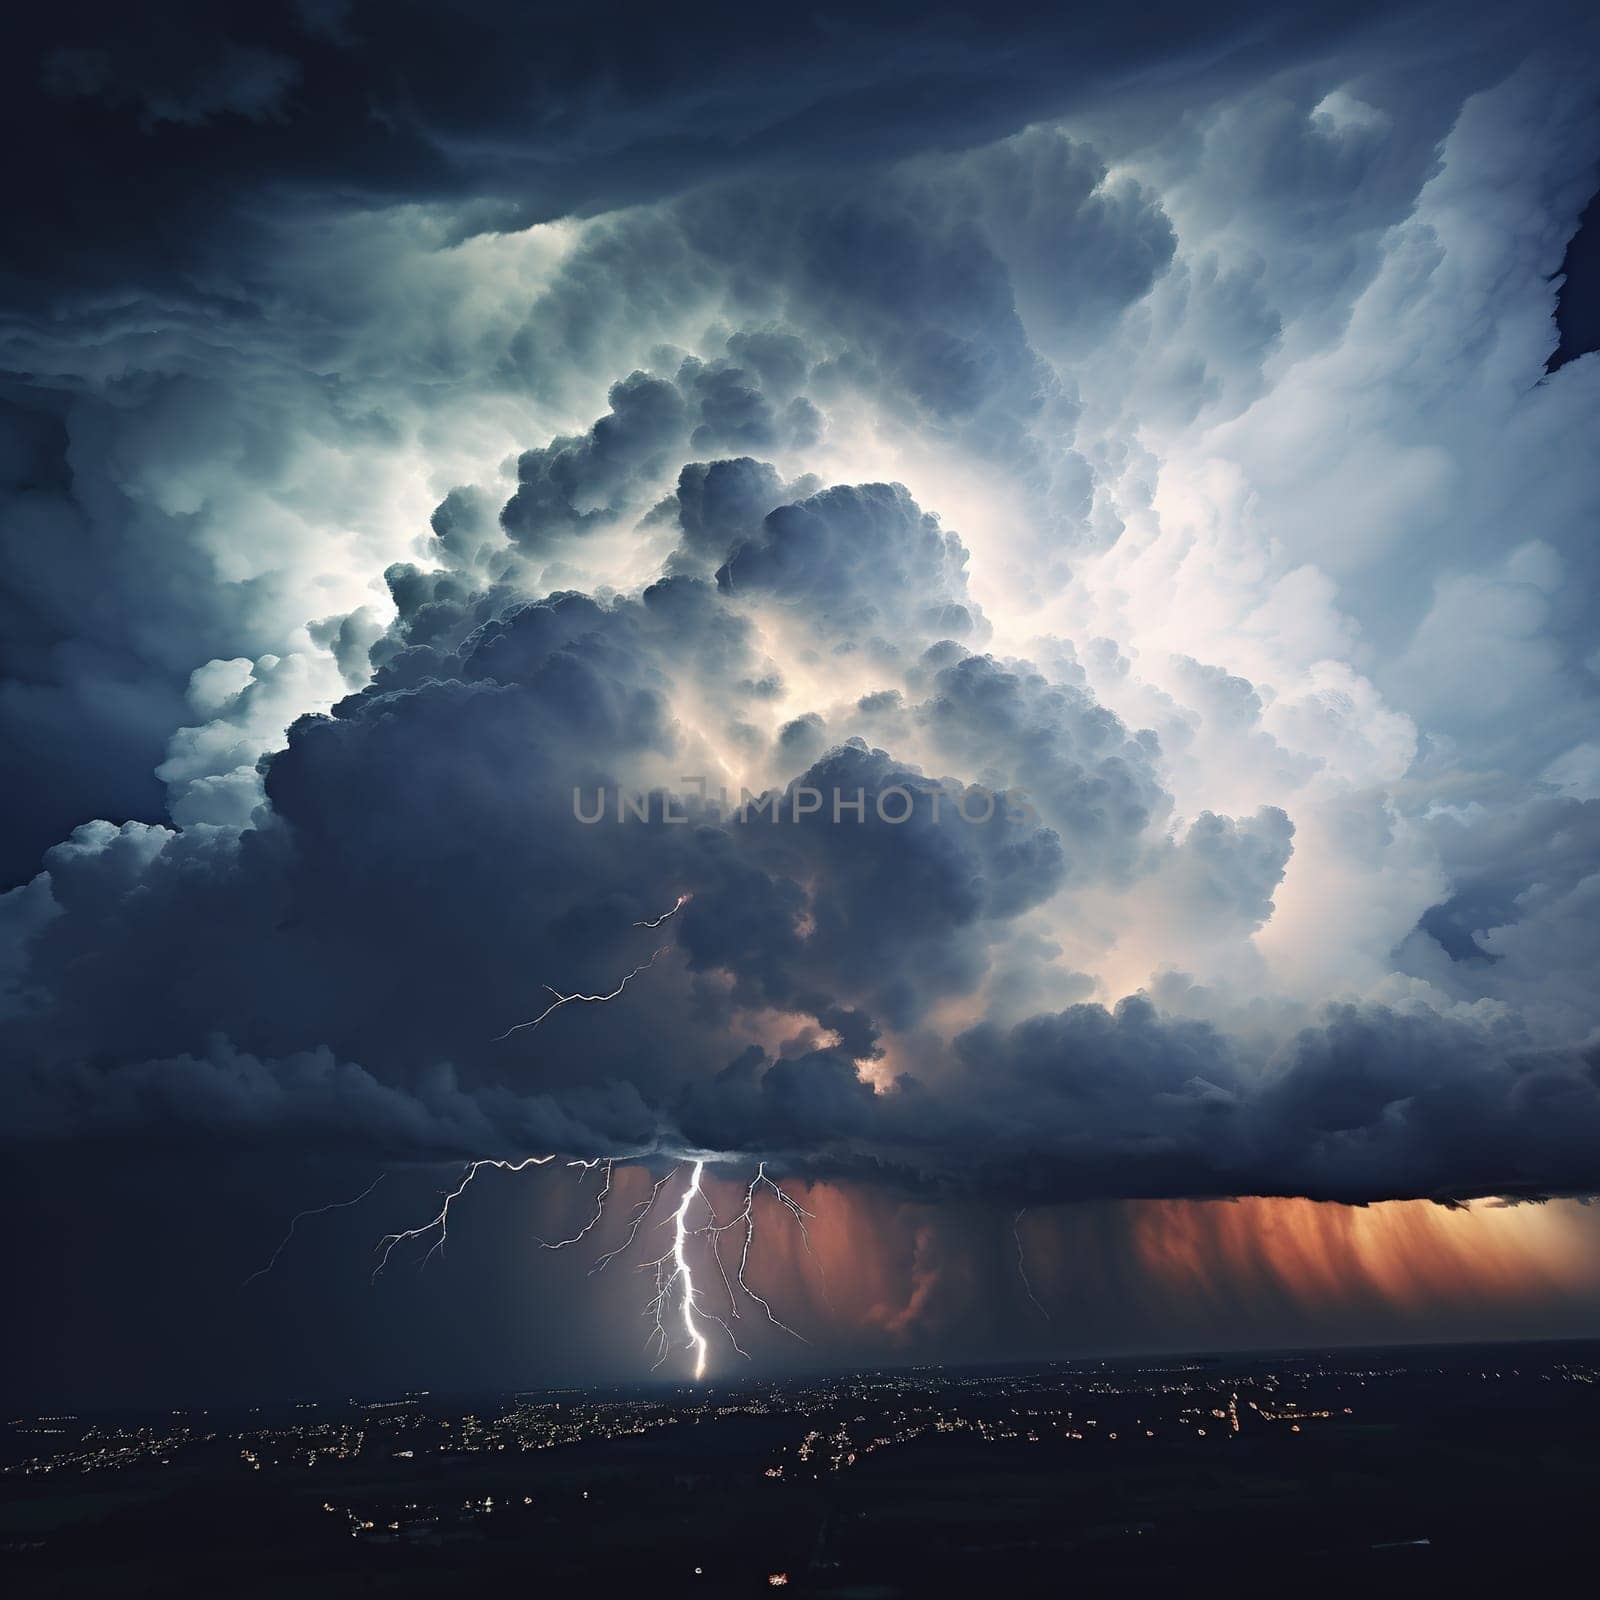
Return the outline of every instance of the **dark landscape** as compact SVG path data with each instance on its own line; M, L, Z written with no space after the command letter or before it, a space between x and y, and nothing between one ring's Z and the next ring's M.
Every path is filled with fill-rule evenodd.
M694 1388L608 1388L475 1397L405 1396L146 1414L7 1419L1 1577L9 1594L416 1593L511 1581L613 1594L643 1584L661 1593L874 1595L1053 1590L1071 1584L1148 1594L1217 1584L1341 1593L1529 1584L1546 1593L1586 1554L1600 1466L1595 1450L1600 1344L1579 1343L1078 1362L985 1371L936 1367Z

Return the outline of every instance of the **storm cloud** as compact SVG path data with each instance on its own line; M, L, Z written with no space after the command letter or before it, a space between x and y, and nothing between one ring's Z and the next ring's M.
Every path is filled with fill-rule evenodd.
M100 24L40 44L18 116L66 118L109 161L91 206L45 140L4 332L6 892L0 899L0 1046L11 1140L290 1142L386 1162L530 1154L767 1160L809 1178L1007 1202L1271 1195L1345 1201L1583 1194L1600 1187L1599 791L1592 431L1600 357L1555 352L1559 269L1593 187L1600 121L1550 33L1593 55L1593 27L1559 5L1465 24L1445 48L1429 7L1379 22L1347 9L1165 16L1155 58L1137 29L1011 14L927 20L917 52L880 52L892 16L846 28L706 10L692 27L600 9L482 48L498 8L429 19L410 8L305 5L157 40ZM150 227L116 181L126 140L187 162ZM558 993L603 994L625 990L506 1036Z

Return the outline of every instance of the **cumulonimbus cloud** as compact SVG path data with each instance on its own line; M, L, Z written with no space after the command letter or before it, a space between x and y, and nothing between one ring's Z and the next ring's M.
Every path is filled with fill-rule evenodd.
M1583 201L1594 114L1537 59L1489 76L1472 63L1427 115L1329 61L1237 90L1219 74L1192 141L1160 103L816 172L796 155L761 183L709 155L693 190L504 239L361 218L311 266L384 261L371 292L398 316L416 298L438 321L327 332L330 287L283 244L294 359L251 332L210 350L178 305L155 335L104 309L103 340L15 330L35 380L14 431L19 526L42 536L19 569L19 686L1 708L49 760L73 701L107 738L100 772L62 765L120 821L81 825L1 902L0 1026L14 1135L297 1137L412 1159L556 1148L583 1157L696 1150L1009 1201L1266 1193L1342 1200L1584 1192L1600 1184L1593 627L1592 470L1569 446L1593 411L1593 357L1546 377L1556 265ZM124 80L157 121L270 123L292 99L292 75L255 74L227 104ZM122 602L104 617L41 534L74 529ZM605 994L626 991L510 1036L546 992ZM93 98L111 81L80 62L52 92ZM574 794L657 800L585 819ZM1263 126L1291 159L1242 161Z

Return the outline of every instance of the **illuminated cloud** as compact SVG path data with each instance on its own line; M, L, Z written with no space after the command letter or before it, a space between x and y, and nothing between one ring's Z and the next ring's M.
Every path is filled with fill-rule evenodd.
M930 114L920 72L798 46L777 103L704 88L687 38L600 120L581 95L543 132L448 73L321 180L306 156L332 112L300 110L367 29L378 57L427 45L359 8L300 25L290 53L228 38L214 78L120 42L53 53L41 93L176 138L217 128L263 199L248 241L205 229L185 272L114 210L97 269L54 290L24 261L6 351L7 676L0 702L13 778L0 1037L15 1137L311 1139L387 1160L561 1154L767 1158L808 1176L1007 1203L1273 1195L1356 1201L1586 1193L1600 1185L1595 572L1594 355L1549 373L1561 259L1591 190L1600 124L1583 81L1505 18L1470 24L1420 88L1406 67L1439 45L1424 23L1274 26L1233 7L1204 66L1176 10L1169 49L1116 97L1136 41L1111 29L1094 59L1051 87L1078 37L1040 24L1037 56L929 23ZM625 995L510 1033L546 992L609 993L631 972ZM931 1236L917 1247L922 1298L955 1270ZM787 45L757 27L740 48L769 75ZM658 960L641 925L686 894ZM207 169L176 209L192 219L220 180ZM891 1332L918 1314L887 1298L869 1317ZM574 793L618 801L598 823L575 815ZM466 23L440 60L478 60Z

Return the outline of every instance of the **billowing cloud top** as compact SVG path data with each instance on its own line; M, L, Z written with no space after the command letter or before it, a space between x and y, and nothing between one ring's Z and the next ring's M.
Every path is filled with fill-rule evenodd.
M12 1138L292 1140L392 1158L690 1153L1011 1201L1258 1194L1353 1200L1587 1193L1600 1185L1600 752L1593 431L1600 357L1573 348L1581 275L1561 271L1600 157L1592 27L1559 5L1495 17L1307 12L1297 26L1238 5L1207 36L1177 7L1158 55L1138 31L987 11L983 29L944 15L888 53L894 21L770 28L742 10L670 34L604 13L489 50L493 8L429 25L407 8L304 4L222 35L213 17L162 43L102 22L40 44L27 109L108 163L69 175L46 140L5 328L5 685L10 891L0 898L0 1045ZM117 174L201 150L148 218Z

